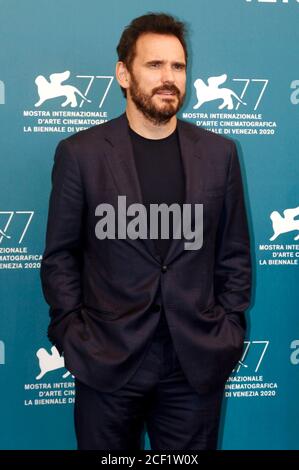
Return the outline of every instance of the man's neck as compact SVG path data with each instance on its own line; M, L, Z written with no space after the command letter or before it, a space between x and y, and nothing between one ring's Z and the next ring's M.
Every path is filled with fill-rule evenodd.
M166 124L155 124L145 117L142 112L127 105L126 114L130 127L137 133L142 136L146 138L153 139L161 139L167 137L174 132L177 125L177 119L175 114Z

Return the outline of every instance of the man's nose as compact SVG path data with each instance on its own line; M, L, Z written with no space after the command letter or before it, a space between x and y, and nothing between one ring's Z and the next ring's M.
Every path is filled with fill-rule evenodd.
M171 67L172 66L165 66L162 70L162 79L163 83L166 82L174 83L174 73Z

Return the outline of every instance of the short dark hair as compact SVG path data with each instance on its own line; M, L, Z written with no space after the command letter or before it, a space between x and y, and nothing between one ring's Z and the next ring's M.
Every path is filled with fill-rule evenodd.
M186 63L187 65L188 55L185 35L186 37L187 29L186 24L177 20L171 15L163 13L156 13L150 12L134 19L127 25L122 34L118 45L116 49L118 54L119 61L124 62L129 72L136 54L136 42L139 37L140 36L145 33L156 33L176 36L181 43L184 50ZM125 98L126 96L126 88L120 87Z

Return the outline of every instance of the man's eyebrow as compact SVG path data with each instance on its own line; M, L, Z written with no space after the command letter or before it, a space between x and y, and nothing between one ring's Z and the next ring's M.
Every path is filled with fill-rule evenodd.
M153 59L152 60L146 61L145 64L149 64L156 63L163 64L167 62L165 60ZM186 66L186 63L185 62L177 61L173 61L172 64L177 65Z

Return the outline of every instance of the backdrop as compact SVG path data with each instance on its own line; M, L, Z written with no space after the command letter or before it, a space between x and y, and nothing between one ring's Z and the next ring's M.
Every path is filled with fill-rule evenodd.
M111 1L89 0L0 0L1 23L0 74L1 163L0 186L0 415L1 424L0 449L72 449L76 447L73 425L74 384L60 357L47 339L48 307L43 298L39 276L40 261L44 246L51 172L55 147L59 140L84 128L107 121L125 111L125 102L115 77L116 47L123 29L132 19L149 11L161 11L176 15L189 26L190 63L188 69L187 99L178 117L234 139L238 146L244 180L252 240L254 269L254 293L252 307L247 316L249 328L242 360L227 382L222 417L219 447L223 449L299 449L298 434L299 409L298 404L299 337L298 304L299 217L298 115L299 111L298 28L299 0L149 0ZM150 445L146 434L145 443L147 450Z

